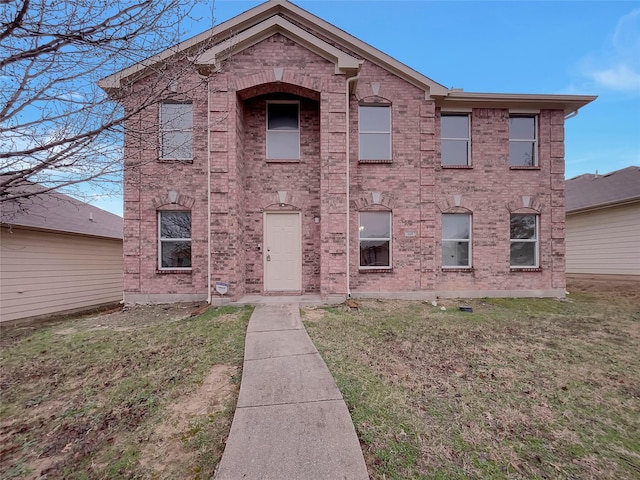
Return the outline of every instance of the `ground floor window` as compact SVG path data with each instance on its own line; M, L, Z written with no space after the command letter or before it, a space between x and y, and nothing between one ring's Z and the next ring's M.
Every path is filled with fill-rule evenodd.
M192 265L191 258L191 212L185 211L158 211L159 249L159 269L190 269Z
M359 235L360 269L385 268L391 268L391 212L361 212L359 215Z
M467 214L442 214L442 267L471 268L471 215Z
M510 262L512 268L532 267L536 269L539 265L538 255L539 221L539 216L534 214L512 214L510 222L510 237L511 241L510 248Z

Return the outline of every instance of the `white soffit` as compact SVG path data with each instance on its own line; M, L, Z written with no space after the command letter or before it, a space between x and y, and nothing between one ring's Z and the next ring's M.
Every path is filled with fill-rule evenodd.
M361 67L362 61L340 50L288 21L278 14L263 21L258 24L239 33L214 46L197 57L194 63L202 65L213 65L219 69L222 61L244 50L277 33L281 34L335 64L335 73L339 74L348 71L357 71Z

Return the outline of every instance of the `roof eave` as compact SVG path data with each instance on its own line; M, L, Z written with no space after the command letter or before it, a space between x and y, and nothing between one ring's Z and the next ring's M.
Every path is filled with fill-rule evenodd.
M567 215L586 213L612 207L624 206L640 202L640 196L624 199L618 200L592 205L575 208L566 210Z
M492 93L466 92L453 90L446 95L436 97L436 105L440 107L459 108L498 108L528 110L540 110L544 109L563 110L566 115L570 115L595 100L598 96L582 95L531 94Z
M146 71L151 71L153 66L181 52L197 49L201 45L213 38L219 37L222 42L275 15L284 14L303 24L311 24L313 29L330 40L343 45L354 53L386 69L426 92L426 96L435 95L445 95L449 92L448 88L434 81L395 59L309 12L286 0L270 0L240 14L204 32L137 64L115 73L99 81L98 85L109 94L114 94L123 86L122 82L134 75L144 76Z

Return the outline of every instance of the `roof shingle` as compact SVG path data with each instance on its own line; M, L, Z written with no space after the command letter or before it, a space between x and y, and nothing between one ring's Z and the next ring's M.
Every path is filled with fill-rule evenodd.
M566 209L567 213L586 209L627 202L640 199L640 167L635 165L603 175L595 174L585 174L566 180Z

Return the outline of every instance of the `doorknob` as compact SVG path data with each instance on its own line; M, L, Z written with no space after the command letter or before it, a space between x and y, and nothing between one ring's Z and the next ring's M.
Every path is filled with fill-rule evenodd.
M271 260L270 255L267 255L266 260L266 261L270 261Z

